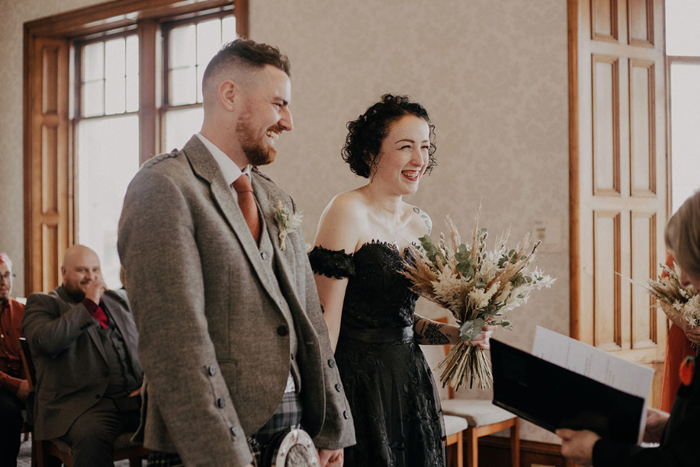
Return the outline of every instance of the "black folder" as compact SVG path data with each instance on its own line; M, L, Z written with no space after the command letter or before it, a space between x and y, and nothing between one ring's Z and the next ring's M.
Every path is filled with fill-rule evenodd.
M541 427L553 432L562 427L576 430L589 429L604 438L637 444L639 439L639 432L644 406L643 398L624 392L510 346L491 338L491 357L493 373L493 403Z

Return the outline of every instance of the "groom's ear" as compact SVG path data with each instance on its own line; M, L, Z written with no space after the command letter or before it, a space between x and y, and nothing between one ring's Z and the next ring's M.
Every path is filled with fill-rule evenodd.
M220 83L218 89L219 99L224 108L230 111L232 111L234 108L240 95L240 89L236 82L231 79L227 79Z

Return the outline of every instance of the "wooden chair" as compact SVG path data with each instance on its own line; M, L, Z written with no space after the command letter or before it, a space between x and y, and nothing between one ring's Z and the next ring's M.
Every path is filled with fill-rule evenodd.
M501 431L510 428L511 463L513 467L520 467L520 441L519 418L515 415L494 405L488 400L454 399L454 388L448 387L448 399L441 401L443 413L447 415L462 417L467 421L468 426L464 434L467 445L467 467L478 467L478 439ZM444 345L444 355L446 356L452 345ZM447 322L446 317L435 321Z
M466 418L448 415L443 415L446 431L446 445L448 448L448 461L449 467L463 467L463 460L464 456L463 451L463 440L464 430L468 429L468 424Z
M72 467L72 452L69 446L59 440L37 441L32 435L32 466L41 467L45 465L49 465L48 456L52 456L58 459L67 467ZM128 459L131 467L142 466L142 459L147 459L149 454L148 450L141 445L131 441L132 433L127 432L119 435L115 441L114 450L114 461ZM20 343L20 352L28 382L31 390L35 385L36 374L27 340L23 337L19 339Z

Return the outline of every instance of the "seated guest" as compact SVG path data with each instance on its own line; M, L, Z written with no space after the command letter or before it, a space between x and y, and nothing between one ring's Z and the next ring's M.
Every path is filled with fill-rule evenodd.
M566 429L557 430L557 434L562 440L562 454L579 465L599 467L697 467L700 457L696 444L700 436L700 368L696 372L694 359L684 362L682 381L670 414L652 409L648 413L644 440L648 442L660 442L659 447L647 448L600 438L597 434L587 430L577 431ZM681 271L679 278L681 284L685 287L691 286L700 293L700 191L686 201L667 223L665 233L666 246L674 256Z
M37 440L59 439L72 447L74 467L88 466L113 466L113 445L116 438L122 432L135 430L138 425L140 402L139 392L142 381L142 370L136 354L137 332L125 293L121 291L108 290L101 277L100 262L95 252L81 245L74 245L66 251L61 269L63 284L48 294L38 293L28 297L23 323L23 330L32 353L37 376L34 433Z
M20 434L23 422L22 411L29 390L28 383L23 376L18 339L21 335L21 324L24 311L24 305L10 298L13 281L12 262L6 254L0 252L0 421L0 466L15 467L20 445Z

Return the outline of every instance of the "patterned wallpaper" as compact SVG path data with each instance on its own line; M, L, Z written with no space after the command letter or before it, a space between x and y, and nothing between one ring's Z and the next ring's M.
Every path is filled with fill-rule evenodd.
M274 165L263 170L293 195L304 214L304 235L311 244L322 209L336 193L361 185L364 181L352 175L339 156L346 132L345 125L387 92L407 94L426 106L436 127L438 166L409 200L431 214L436 231L444 230L444 218L448 213L463 232L470 231L480 203L482 207L481 223L494 236L510 227L514 241L533 230L538 222L549 222L548 243L540 256L540 267L558 279L554 288L532 296L528 305L511 313L516 332L497 330L495 337L529 351L537 324L568 335L568 210L567 29L566 2L559 0L443 0L435 3L422 0L355 0L348 2L328 0L250 0L250 38L279 46L292 60L294 132L283 135L278 142L279 156ZM1 0L4 27L0 29L0 83L0 146L0 251L8 251L16 261L16 271L23 271L22 186L22 24L26 21L99 2L87 0ZM525 423L521 435L526 439L554 442L559 438ZM490 399L490 391L460 390L456 397ZM445 313L420 300L420 312L433 317ZM18 277L15 293L23 294L22 279Z

